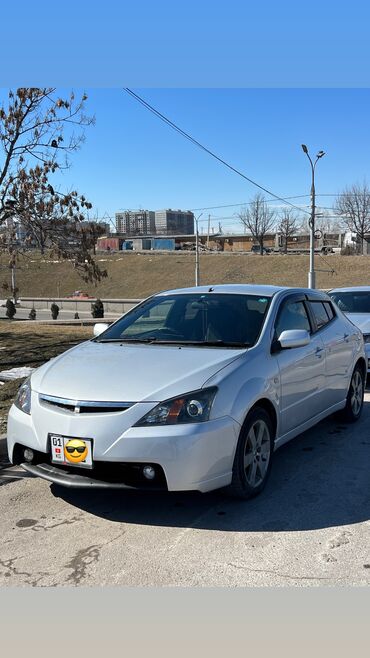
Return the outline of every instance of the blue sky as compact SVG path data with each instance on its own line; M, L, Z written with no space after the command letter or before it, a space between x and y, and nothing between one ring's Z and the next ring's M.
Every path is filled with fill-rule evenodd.
M322 148L327 154L317 165L317 194L335 194L348 184L370 179L370 89L170 89L134 88L135 92L209 148L257 182L283 197L310 194L310 170L300 145L305 142L313 154ZM76 188L90 199L94 206L93 213L113 215L121 209L136 208L160 209L166 207L192 209L247 202L258 190L187 141L160 121L120 88L112 89L88 89L87 113L96 115L96 125L87 129L85 145L72 158L72 167L58 180L62 189ZM233 216L239 207L205 210L201 222L205 228L208 212L212 215L211 224L216 227L221 220L224 230L233 230L239 225ZM334 197L317 197L321 205L330 206ZM295 201L310 204L309 198Z
M63 88L87 89L89 96L88 111L96 116L96 126L87 131L86 145L73 157L73 166L63 179L63 187L75 187L89 197L100 216L125 208L147 207L154 209L164 207L196 208L247 202L256 190L176 134L124 93L121 89L128 85L193 136L255 180L282 196L308 193L310 187L308 163L299 146L304 141L313 153L320 148L328 152L317 168L317 191L334 194L347 184L369 178L369 103L370 5L367 0L310 0L309 4L292 0L229 0L225 3L218 0L142 0L138 3L107 0L102 4L65 0L61 6L42 0L36 4L21 0L17 6L19 19L14 32L14 5L7 3L2 9L3 24L2 47L7 56L2 69L3 86L56 84ZM236 208L211 210L215 226L221 216L224 227L231 226Z
M304 141L313 154L322 149L327 153L317 166L317 194L338 193L346 185L369 178L370 162L370 90L362 89L150 89L134 88L138 94L201 142L254 180L281 196L310 194L310 174L307 161L299 145ZM127 208L141 208L157 209L165 207L193 209L248 201L258 190L174 132L120 89L87 89L88 101L87 110L96 115L96 126L88 129L84 146L73 158L72 167L63 177L62 186L75 187L88 196L100 217ZM235 208L210 210L214 226L221 217L225 229L235 223L231 216L239 209ZM321 197L321 204L331 206L332 197ZM308 198L297 203L310 203Z
M304 2L292 0L142 0L135 2L124 0L106 0L102 3L65 0L60 4L44 0L19 0L15 3L2 3L1 16L4 28L1 35L3 58L2 74L3 84L13 84L16 79L22 84L44 84L47 80L59 84L66 84L111 87L120 85L149 87L198 86L317 87L368 86L369 36L370 7L367 0L311 0Z

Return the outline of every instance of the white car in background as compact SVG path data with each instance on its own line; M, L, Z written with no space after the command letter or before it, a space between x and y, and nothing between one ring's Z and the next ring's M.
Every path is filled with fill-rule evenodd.
M142 302L110 326L95 325L95 338L71 349L38 368L22 386L10 411L7 436L9 457L28 471L47 480L70 487L160 488L171 491L196 490L203 492L227 486L237 497L248 498L262 491L269 476L274 450L334 412L342 410L345 421L354 422L360 417L363 404L366 363L362 333L336 307L325 293L313 290L251 285L215 285L161 292Z
M328 294L338 307L348 318L355 325L361 330L364 338L367 361L367 371L370 376L370 286L357 287L339 288L331 290Z

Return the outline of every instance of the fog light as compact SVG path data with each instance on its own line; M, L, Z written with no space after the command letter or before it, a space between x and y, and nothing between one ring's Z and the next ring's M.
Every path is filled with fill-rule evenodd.
M24 451L24 458L27 462L31 462L32 461L34 457L34 453L32 449L26 448Z
M144 477L150 480L153 480L155 476L155 469L151 466L149 465L145 465L142 470Z

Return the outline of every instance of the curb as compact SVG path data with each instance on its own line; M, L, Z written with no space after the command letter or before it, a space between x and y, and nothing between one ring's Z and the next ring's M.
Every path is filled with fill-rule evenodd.
M5 457L8 458L7 444L6 439L6 435L0 435L0 459Z

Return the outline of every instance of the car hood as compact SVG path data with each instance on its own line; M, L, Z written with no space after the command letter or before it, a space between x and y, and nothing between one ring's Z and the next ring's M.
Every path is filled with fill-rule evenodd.
M348 319L354 324L365 334L370 332L370 314L364 313L345 313Z
M39 393L76 400L105 401L159 401L201 388L206 381L220 370L242 355L246 350L240 350L202 347L157 345L134 345L115 343L101 343L88 341L47 362L33 373L31 382L33 390Z

